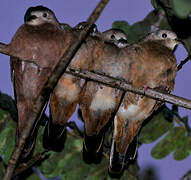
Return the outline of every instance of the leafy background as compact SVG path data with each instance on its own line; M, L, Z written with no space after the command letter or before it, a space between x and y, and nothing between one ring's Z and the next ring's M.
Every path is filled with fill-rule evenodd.
M163 107L150 118L147 121L141 131L139 138L139 148L145 144L149 144L157 141L151 152L152 157L158 159L162 159L171 154L175 160L180 161L185 159L190 155L191 143L190 133L189 132L188 117L180 117L176 108L172 109L168 109L167 107ZM86 165L82 160L82 139L76 131L68 131L67 142L63 152L57 153L50 151L43 155L44 160L40 163L37 164L42 174L48 178L53 178L59 176L64 180L71 179L85 179L89 180L104 179L110 179L107 174L108 158L108 151L105 147L105 152L101 164L97 165ZM9 96L3 93L0 93L0 170L0 179L2 178L8 161L15 144L15 132L17 117L17 113L13 99ZM112 27L122 29L127 35L129 42L136 42L155 27L152 26L157 23L158 27L162 29L170 29L166 18L163 18L159 23L159 17L157 13L159 13L161 9L155 0L151 0L152 5L158 11L152 11L142 20L132 24L125 20L113 22ZM146 170L139 176L140 169L137 161L134 161L127 169L121 179L156 179L155 170L151 168ZM190 13L190 0L172 0L173 4L173 11L178 17L183 18L187 17ZM41 141L42 137L43 125L40 129L34 155L44 152ZM26 179L33 179L37 180L41 178L35 173L31 173Z

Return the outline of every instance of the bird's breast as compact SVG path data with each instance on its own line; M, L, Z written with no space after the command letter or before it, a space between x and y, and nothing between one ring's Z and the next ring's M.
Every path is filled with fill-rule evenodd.
M136 104L129 104L125 109L123 102L120 107L118 112L119 116L123 118L123 119L127 119L132 121L136 121L142 119L143 119L144 115L145 115L144 111L142 111L140 106Z
M116 102L115 89L101 85L100 86L95 94L95 95L91 103L90 108L91 110L95 111L100 110L104 111L114 108L116 104Z

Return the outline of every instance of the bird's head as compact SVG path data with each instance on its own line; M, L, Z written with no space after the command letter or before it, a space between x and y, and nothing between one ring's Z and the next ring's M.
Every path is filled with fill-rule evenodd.
M85 22L81 22L74 27L73 29L76 31L81 31L89 25L88 22L84 21ZM99 32L97 28L96 24L92 24L92 25L89 30L89 34L92 36L96 36L100 33Z
M125 33L121 30L117 29L112 29L105 31L101 34L101 38L106 42L111 42L113 43L120 48L124 47L128 45L127 37Z
M183 42L179 39L178 39L177 35L173 32L168 30L158 30L156 31L151 33L146 36L143 40L146 41L158 41L168 48L172 50L174 50L177 45Z
M50 23L54 24L59 25L59 24L55 16L54 12L47 8L43 6L35 6L37 7L32 7L28 8L28 9L25 14L24 19L25 24L32 25L32 26L36 26L46 23Z

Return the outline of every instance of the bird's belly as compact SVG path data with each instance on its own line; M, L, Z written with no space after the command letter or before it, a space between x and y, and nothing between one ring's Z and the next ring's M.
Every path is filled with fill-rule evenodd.
M56 95L57 96L61 99L67 100L68 102L72 102L78 99L79 97L79 96L81 89L78 84L78 82L75 82L75 84L72 80L73 77L68 76L64 75L65 76L62 76L59 82L56 87L54 92Z
M99 89L96 93L91 103L90 108L91 110L95 111L100 110L104 111L115 108L116 100L115 95L112 93L114 93L115 89L107 87L103 87L103 89ZM113 92L111 92L112 90Z
M118 111L118 115L122 118L129 121L137 121L142 120L146 118L145 116L145 112L141 109L139 105L133 104L128 105L127 108L125 108L123 103L122 103Z

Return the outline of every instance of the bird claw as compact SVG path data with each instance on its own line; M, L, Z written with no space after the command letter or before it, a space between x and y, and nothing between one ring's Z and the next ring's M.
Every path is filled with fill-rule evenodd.
M165 92L166 90L169 94L171 92L170 87L168 84L165 84Z
M147 85L143 85L144 93L145 93L148 88L148 86Z
M147 85L143 85L143 89L144 93L141 97L142 99L145 95L146 90L147 92L148 86Z

